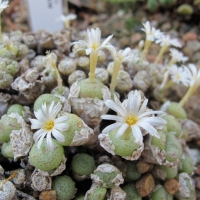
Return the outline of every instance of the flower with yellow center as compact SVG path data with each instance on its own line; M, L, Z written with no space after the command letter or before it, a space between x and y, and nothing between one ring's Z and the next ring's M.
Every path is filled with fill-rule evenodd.
M110 125L105 128L102 132L102 134L104 134L108 133L112 130L114 129L118 129L118 131L116 137L120 137L125 133L128 128L132 128L132 133L135 138L136 142L142 144L143 140L143 138L142 129L146 130L149 134L158 138L160 137L155 127L160 128L166 123L166 121L160 117L153 116L156 115L154 114L160 115L165 113L161 111L154 111L147 109L147 107L148 99L144 99L143 103L141 103L142 101L140 93L136 90L135 92L131 91L128 96L128 99L121 103L118 98L114 95L114 101L110 100L106 100L105 103L110 109L114 110L117 114L117 116L113 115L102 115L101 118L107 120L116 120L116 123Z
M99 51L101 49L105 48L110 50L111 49L114 47L112 45L108 43L111 39L114 36L112 35L108 36L105 41L101 43L101 30L99 28L93 29L93 28L91 29L87 29L87 33L88 41L80 40L76 42L71 43L74 44L79 44L81 48L77 50L81 50L83 49L85 50L87 55L89 55L92 53L90 52Z
M53 149L53 144L51 134L60 142L64 142L65 141L65 137L64 136L60 131L65 131L68 129L68 125L67 122L68 118L67 116L63 116L57 117L58 114L62 107L61 103L58 103L58 104L54 106L54 100L47 109L47 107L46 103L42 104L42 107L35 112L34 113L37 119L29 119L31 122L31 129L40 129L34 133L33 138L34 140L37 144L38 149L39 149L43 140L46 135L47 137L47 145L49 149Z
M168 69L170 76L171 74L171 78L173 82L174 83L179 83L177 84L181 83L186 86L188 86L190 83L190 79L189 75L190 75L187 71L185 66L181 67L178 67L178 66L174 64L170 66L169 65Z

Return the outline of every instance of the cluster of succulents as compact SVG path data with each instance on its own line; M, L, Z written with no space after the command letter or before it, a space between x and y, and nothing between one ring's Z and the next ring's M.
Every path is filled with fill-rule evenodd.
M200 71L192 64L183 64L188 60L182 53L170 46L181 48L181 43L151 26L149 22L143 24L146 35L145 41L141 41L136 49L127 48L123 50L117 49L112 45L112 35L102 42L100 28L90 29L85 32L78 32L70 28L67 21L65 30L59 33L51 34L46 32L30 33L15 33L3 35L1 40L0 53L0 70L3 77L0 82L0 117L0 133L1 151L3 163L10 161L16 168L8 171L3 164L0 168L1 181L0 186L0 199L4 200L21 199L45 199L52 198L60 200L94 200L98 199L123 200L142 199L143 197L154 200L186 199L191 200L195 199L195 187L193 177L194 167L199 161L198 156L191 158L194 153L198 154L198 150L190 148L187 143L200 138L199 128L197 124L188 118L183 106L200 85ZM175 84L182 84L189 88L179 103L168 101L167 91ZM154 62L150 63L146 58L150 47L153 41L161 46L160 51ZM157 110L153 110L148 103L146 96L156 102ZM45 55L47 50L52 50Z

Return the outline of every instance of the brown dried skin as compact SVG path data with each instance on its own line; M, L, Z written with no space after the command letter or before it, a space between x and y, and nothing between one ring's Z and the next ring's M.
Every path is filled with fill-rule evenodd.
M153 191L155 184L153 176L149 173L149 174L144 175L140 180L136 182L136 187L137 191L141 197L145 197L151 193Z
M56 191L54 190L50 190L48 191L44 191L40 194L39 199L40 200L56 200Z
M137 164L137 168L140 173L144 173L148 171L150 170L148 169L150 169L152 165L148 163L143 161L139 161Z
M164 186L168 193L174 195L179 189L179 184L177 180L173 179L169 179L165 182Z

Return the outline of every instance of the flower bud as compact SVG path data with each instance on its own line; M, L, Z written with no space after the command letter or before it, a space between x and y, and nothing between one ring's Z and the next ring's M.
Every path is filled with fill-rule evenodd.
M76 70L77 65L75 59L69 58L70 57L66 58L60 61L59 66L58 64L58 68L60 73L65 76L69 75Z

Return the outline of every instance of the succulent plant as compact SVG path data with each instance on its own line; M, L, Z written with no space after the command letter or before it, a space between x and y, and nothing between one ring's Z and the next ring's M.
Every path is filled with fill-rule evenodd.
M56 199L59 200L68 200L73 199L76 192L75 183L69 176L60 176L56 177L53 181L52 185L52 189L56 191Z
M36 143L33 145L30 151L29 156L30 164L41 170L45 171L49 171L54 169L58 167L60 164L63 158L64 154L64 150L62 146L55 140L53 138L53 144L55 145L53 151L47 148L47 146L46 139L43 139L41 146L38 150Z

